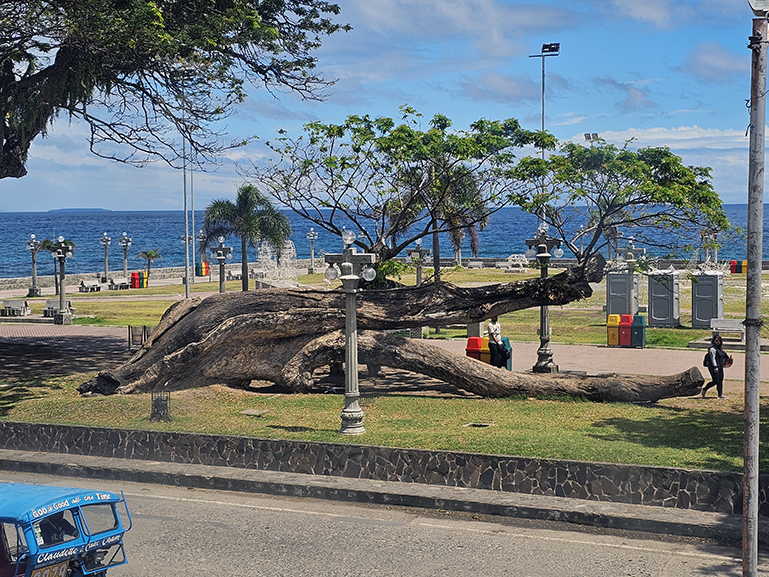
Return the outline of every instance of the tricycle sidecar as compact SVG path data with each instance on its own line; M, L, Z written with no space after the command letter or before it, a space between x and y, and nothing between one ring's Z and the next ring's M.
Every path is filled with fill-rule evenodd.
M0 483L0 577L64 577L105 576L108 568L127 563L122 540L124 532L130 529L131 522L124 496L109 492L71 488L17 483ZM129 526L124 527L117 507L122 503Z

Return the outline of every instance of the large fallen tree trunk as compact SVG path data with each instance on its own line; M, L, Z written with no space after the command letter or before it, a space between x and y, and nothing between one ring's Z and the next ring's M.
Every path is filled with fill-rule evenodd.
M231 293L181 301L170 308L144 347L127 363L114 371L105 371L81 387L81 392L114 393L145 392L156 388L179 389L219 384L246 388L252 380L267 380L295 391L307 391L312 384L313 369L343 359L344 339L340 331L344 326L345 295L341 292L291 288ZM381 330L478 322L502 313L545 305L560 305L591 296L590 282L601 281L603 261L598 258L583 269L573 269L546 279L536 279L475 288L460 288L446 283L428 284L417 287L364 291L358 295L358 326L362 329L359 346L361 362L401 368L432 376L481 395L498 397L521 393L532 395L577 395L599 400L649 401L665 397L696 394L703 381L697 369L671 377L606 377L582 379L574 376L549 376L509 373L477 361L445 352L423 341L415 341L375 332Z

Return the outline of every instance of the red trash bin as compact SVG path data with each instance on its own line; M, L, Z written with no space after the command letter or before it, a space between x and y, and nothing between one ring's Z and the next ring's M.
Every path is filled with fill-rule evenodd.
M730 265L730 272L733 274L737 272L737 261L735 260L731 260Z
M140 285L140 280L139 273L137 272L132 272L131 275L131 279L130 284L131 288L141 288Z
M622 347L631 347L632 337L632 331L633 315L624 314L620 316L619 331L619 345Z
M469 337L467 342L466 351L466 356L479 360L481 359L481 355L482 337Z

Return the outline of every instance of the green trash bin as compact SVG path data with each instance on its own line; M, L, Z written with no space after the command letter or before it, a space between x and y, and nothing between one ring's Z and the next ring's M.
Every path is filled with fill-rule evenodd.
M508 337L503 337L502 339L504 348L510 353L507 362L506 367L508 371L512 371L512 349Z
M646 317L642 315L634 315L631 327L631 347L642 348L646 347L645 346Z

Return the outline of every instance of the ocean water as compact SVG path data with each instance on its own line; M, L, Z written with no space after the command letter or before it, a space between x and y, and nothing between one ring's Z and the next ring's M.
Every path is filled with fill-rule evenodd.
M95 210L91 211L11 212L0 212L0 278L31 276L31 259L26 243L32 233L39 240L56 238L61 235L75 243L77 248L73 257L67 261L67 272L82 273L104 271L104 250L100 240L105 231L112 239L108 252L110 271L122 271L123 251L117 240L125 231L132 240L132 245L128 250L128 270L142 270L145 261L136 258L139 251L159 249L163 258L152 266L167 267L184 265L184 211L163 211L131 212ZM482 232L479 257L504 258L511 254L526 252L525 242L536 230L537 218L514 207L503 209L492 216L488 227ZM310 258L310 244L305 235L313 224L290 211L286 211L294 232L292 238L299 258ZM318 237L315 243L315 251L340 252L343 247L341 239L315 227ZM746 258L746 244L745 239L729 243L719 250L719 259L735 259L742 260ZM733 225L746 229L747 205L725 205L726 212ZM46 252L38 255L38 274L49 275L54 271L53 259ZM769 211L765 210L763 258L769 261L769 243L765 237L769 232ZM240 262L240 244L238 239L227 239L226 244L233 247L233 262ZM445 235L441 240L441 257L453 257L453 250ZM203 221L203 211L196 211L195 218L196 229L200 229ZM463 259L471 256L468 240L462 250ZM257 260L257 250L250 248L249 261ZM431 248L431 239L425 239L424 246Z

